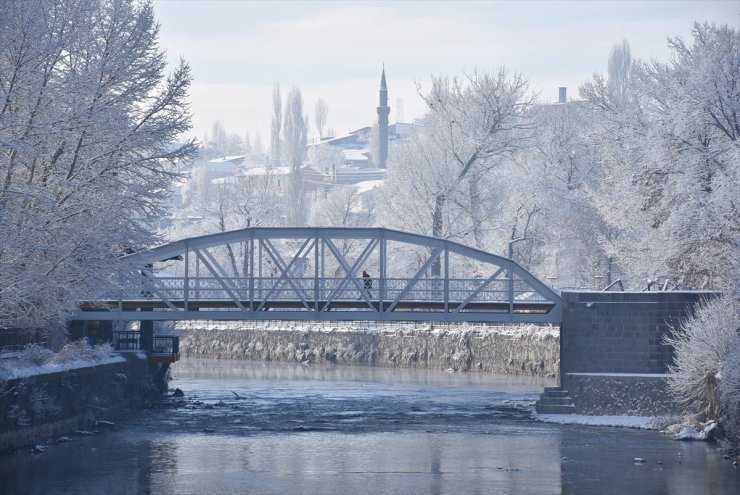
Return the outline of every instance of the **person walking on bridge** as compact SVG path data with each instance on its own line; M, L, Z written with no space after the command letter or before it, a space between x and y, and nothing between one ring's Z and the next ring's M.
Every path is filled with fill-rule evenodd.
M367 292L368 297L370 297L370 292L372 288L372 279L368 273L366 272L368 271L363 270L362 275L364 282L364 287L366 294Z

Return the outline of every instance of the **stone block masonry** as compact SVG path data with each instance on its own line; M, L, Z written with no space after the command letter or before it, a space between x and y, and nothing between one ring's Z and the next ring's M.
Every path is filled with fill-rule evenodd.
M575 414L610 415L654 416L675 414L677 410L667 391L667 375L663 374L646 375L614 374L586 374L572 373L567 375L568 391L575 404Z
M648 292L565 292L561 294L563 302L563 319L560 335L560 384L569 392L578 413L602 415L606 414L651 415L667 414L675 410L666 389L667 368L673 359L673 348L664 343L664 338L688 316L702 299L716 297L718 293L694 291Z
M496 327L491 326L388 324L370 327L363 324L344 327L309 323L215 322L178 322L182 356L210 358L325 363L390 367L402 367L499 373L557 377L559 362L559 341L557 329L548 326Z
M563 323L561 329L561 378L568 373L624 373L655 374L666 373L673 358L673 348L663 343L663 338L689 314L695 304L705 297L714 297L717 293L699 292L563 292Z

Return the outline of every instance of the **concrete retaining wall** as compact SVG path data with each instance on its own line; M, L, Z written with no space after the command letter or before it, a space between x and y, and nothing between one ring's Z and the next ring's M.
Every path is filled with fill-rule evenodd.
M678 409L668 393L666 375L652 375L566 374L566 387L574 401L576 414L655 416L677 413Z
M511 329L478 326L472 327L396 325L376 328L349 328L303 324L268 325L246 322L180 322L178 326L181 353L185 356L228 359L263 360L295 362L335 363L345 365L361 365L439 369L546 376L557 377L559 363L559 340L556 328L530 326Z
M132 354L127 356L124 362L97 365L0 382L0 452L15 449L64 434L77 428L93 426L95 419L109 419L114 418L145 402L151 392L151 382L146 358Z

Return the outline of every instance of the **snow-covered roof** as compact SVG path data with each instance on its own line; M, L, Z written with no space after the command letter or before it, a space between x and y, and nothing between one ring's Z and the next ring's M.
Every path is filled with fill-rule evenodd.
M367 149L343 149L342 153L345 160L354 161L368 161L369 159L368 155L370 151Z
M232 156L226 156L214 159L208 161L209 164L230 163L235 162L239 162L243 161L246 157L245 155L234 155Z
M236 178L233 176L226 176L228 177L224 177L211 180L211 183L215 185L229 184L233 184L236 183Z
M320 141L311 143L306 146L313 147L326 144L330 144L335 143L350 137L354 137L354 135L350 133L340 135L329 138L323 139Z
M372 180L364 181L354 184L358 194L363 194L372 190L376 188L382 187L384 184L384 180L380 179L381 180Z
M251 176L281 175L290 175L290 167L284 166L279 167L274 167L270 168L260 167L249 168L244 171L242 175Z

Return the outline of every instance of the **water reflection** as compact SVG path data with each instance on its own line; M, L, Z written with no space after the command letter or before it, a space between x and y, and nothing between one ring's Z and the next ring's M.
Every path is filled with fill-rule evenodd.
M279 494L302 493L341 494L457 494L496 493L519 494L655 494L736 493L740 475L705 445L674 442L654 432L542 424L531 420L532 403L544 384L541 379L393 369L347 368L218 361L185 361L177 364L173 385L185 391L186 397L145 413L116 430L52 446L42 455L20 454L3 458L0 464L0 492L40 494L92 493L189 494ZM646 464L634 464L635 456L646 458Z

